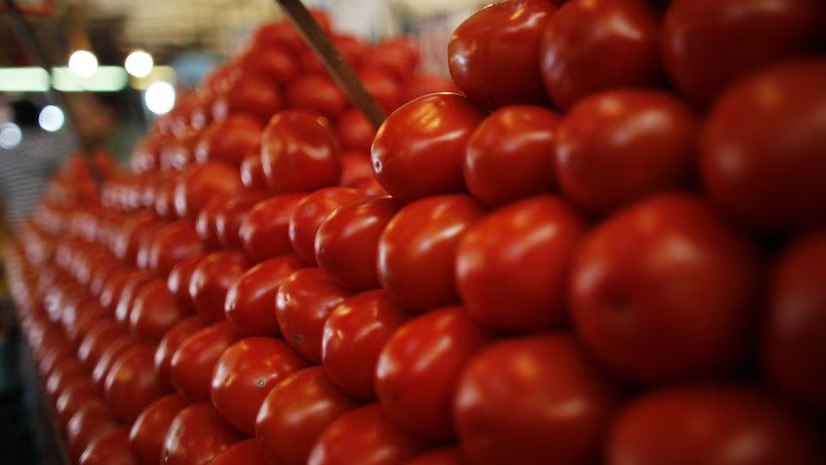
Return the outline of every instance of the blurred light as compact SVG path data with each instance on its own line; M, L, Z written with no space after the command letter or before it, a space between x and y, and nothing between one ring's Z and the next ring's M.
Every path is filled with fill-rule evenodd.
M139 78L147 76L152 70L154 63L152 56L148 53L141 50L135 50L128 55L125 61L125 70L131 75Z
M0 92L43 92L49 90L49 74L45 69L38 67L21 67L17 68L0 68Z
M20 127L13 123L9 122L0 126L0 148L7 149L12 149L18 147L22 140L23 136Z
M78 50L73 52L69 59L68 65L70 70L80 76L87 77L91 77L97 71L98 65L98 61L96 57L92 52L85 50Z
M176 96L175 88L169 82L163 81L157 81L149 86L146 90L144 96L145 103L148 109L153 113L159 115L168 113L174 107Z
M38 122L41 128L50 132L55 132L59 130L63 127L65 120L64 112L58 106L52 105L48 105L41 110L38 118Z
M89 91L96 92L112 92L119 91L125 88L128 82L128 75L123 67L115 66L99 66L93 75L86 77L78 75L69 68L63 67L57 67L53 68L52 81L54 89L64 92Z
M145 90L153 83L157 81L177 82L177 78L175 70L169 66L154 66L148 74L147 76L141 77L132 76L130 79L130 86L135 89L141 90Z

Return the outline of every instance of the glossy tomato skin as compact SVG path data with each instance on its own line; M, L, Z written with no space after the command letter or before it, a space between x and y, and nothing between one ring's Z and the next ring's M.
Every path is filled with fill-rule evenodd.
M296 255L307 263L312 265L316 264L314 249L314 244L317 231L323 220L340 206L351 201L364 197L363 193L355 189L338 187L321 188L308 195L297 204L290 217L289 228L290 241Z
M218 94L212 106L212 115L216 121L222 121L237 116L251 116L263 123L267 122L275 114L283 108L283 99L278 85L267 77L256 73L244 73L224 91ZM255 137L251 132L248 141L243 142L244 148L249 149L249 143L255 141ZM228 135L227 139L247 137L236 130L236 135ZM236 164L240 163L240 159L233 157ZM241 156L241 152L236 152L237 156Z
M395 427L387 418L377 404L371 404L346 413L337 418L324 430L314 446L308 462L309 465L346 465L357 463L364 465L400 465L424 449L424 445L413 437Z
M821 362L826 354L826 345L824 335L826 328L826 240L826 234L820 232L794 241L782 254L773 269L761 343L761 362L771 384L792 401L820 412L826 412L826 374L821 368Z
M597 93L583 99L574 106L559 126L554 160L556 173L561 192L576 205L589 212L599 215L607 214L621 207L657 193L686 188L693 179L699 132L699 122L692 109L675 97L665 92L641 90L617 90Z
M229 114L221 121L214 122L201 134L195 150L195 160L202 163L211 160L223 161L235 165L239 165L246 154L252 152L257 152L260 147L261 134L263 127L259 119L243 114Z
M461 447L469 462L480 465L506 463L535 464L567 464L598 463L602 440L614 415L619 399L618 385L595 364L573 336L565 334L541 334L499 342L485 349L470 362L459 380L454 406ZM576 412L565 409L570 405L578 405Z
M271 389L292 373L307 365L283 340L271 338L253 337L242 339L228 347L219 358L212 374L211 387L211 400L217 411L231 424L243 433L251 435L255 433L255 420L262 403Z
M55 402L55 410L57 414L58 424L63 428L75 413L84 405L89 402L95 400L101 400L100 390L89 377L81 377L67 381L58 396Z
M169 394L155 401L144 409L134 422L129 433L129 442L132 450L142 464L161 464L164 438L175 417L188 405L178 394Z
M243 185L249 189L266 189L267 187L266 180L264 174L260 153L258 151L245 155L239 168L240 172L240 175Z
M171 382L178 392L189 401L194 402L208 401L210 397L210 389L213 371L221 356L226 349L240 338L233 324L223 321L197 331L182 342L172 357L169 370Z
M209 161L204 163L192 165L184 171L175 186L174 195L175 210L179 216L194 220L200 212L213 197L234 194L240 191L243 187L237 167L218 161Z
M98 400L92 400L80 408L70 419L65 428L69 459L76 462L90 443L95 440L117 432L119 428L113 415L103 402Z
M547 195L524 200L498 210L471 226L460 242L456 257L456 283L467 312L474 320L485 326L504 331L531 331L561 327L567 323L567 294L571 268L577 246L586 232L587 221L560 197Z
M738 0L721 3L710 0L674 0L668 9L662 27L662 55L665 68L680 91L690 99L701 104L709 104L728 85L760 68L812 49L816 39L822 35L823 3L816 0L784 0L776 2L769 8L747 0Z
M448 62L451 77L458 87L475 103L483 108L494 109L513 104L545 104L548 100L543 84L540 68L540 45L546 24L557 9L548 2L540 0L510 0L488 6L478 11L463 22L454 30L448 44ZM508 72L502 73L505 68Z
M227 293L225 304L225 313L227 320L231 322L237 327L240 334L245 337L254 336L277 336L281 334L276 318L274 305L276 293L281 283L292 274L305 266L304 262L292 254L288 254L266 260L247 270L232 286Z
M240 227L244 219L252 208L257 204L267 199L269 195L265 190L249 190L224 202L215 217L215 227L219 243L226 248L240 249L242 244L239 235Z
M374 379L379 356L385 344L396 331L410 319L410 315L400 308L384 290L372 290L350 297L334 309L325 322L322 345L323 368L331 381L349 395L360 400L367 401L375 400Z
M553 191L557 185L553 162L557 129L561 118L553 111L542 107L529 105L511 105L493 112L478 126L468 141L463 167L464 176L469 192L484 205L494 208L518 200Z
M386 226L398 212L399 206L390 196L370 197L352 201L340 206L325 219L318 228L315 240L315 257L319 267L328 273L336 282L353 291L361 291L378 288L379 284L376 266L377 260L379 239Z
M107 377L118 358L125 352L138 344L137 340L132 335L122 335L111 341L107 348L101 355L92 372L92 379L102 390L105 385Z
M401 82L405 82L410 78L417 66L420 60L420 54L416 46L407 39L400 37L392 37L383 40L373 45L369 50L363 64L366 67L382 69L393 74L396 79Z
M163 383L154 368L153 364L155 348L149 345L137 345L122 353L114 363L105 380L105 397L117 417L122 421L128 424L134 421L145 407L149 405L168 391L169 387Z
M256 204L242 221L239 228L239 236L243 252L254 262L259 262L277 256L293 252L289 238L289 224L290 218L297 204L304 198L306 194L287 194L271 198Z
M191 296L189 294L189 285L193 273L203 257L203 255L196 255L196 256L183 260L174 266L167 277L167 288L176 298L180 307L188 309L193 309L194 307Z
M286 99L288 107L319 114L331 120L337 119L345 110L348 104L347 98L330 77L322 72L316 72L303 75L292 81L286 90Z
M189 287L189 291L196 311L204 318L211 321L220 321L224 319L224 304L228 290L243 273L249 268L250 264L244 255L235 251L224 251L210 254L203 258L193 272Z
M357 108L352 108L342 113L337 122L336 130L343 149L349 150L369 152L376 133L376 130L367 118Z
M243 435L222 419L209 402L201 402L186 407L177 415L170 426L164 441L164 445L162 453L162 465L206 465L218 454L243 439Z
M179 347L188 337L207 326L207 321L196 315L185 318L174 325L166 332L159 343L154 356L154 368L164 384L171 385L169 372L172 358Z
M578 335L597 358L618 374L630 380L643 383L658 383L715 376L736 366L752 343L762 271L761 261L751 243L736 233L703 200L687 195L662 195L646 200L620 212L597 227L584 239L575 262L571 287L571 312Z
M249 71L255 73L263 75L278 83L283 85L289 83L298 75L299 71L295 57L292 52L283 46L271 45L266 46L260 45L254 45L251 49L240 58L239 64Z
M247 439L234 444L218 454L208 463L211 465L268 465L261 445L257 439Z
M545 87L554 104L561 109L568 109L579 100L590 94L610 88L655 86L660 82L662 73L658 45L659 25L654 13L644 0L633 0L618 2L611 0L572 0L561 7L550 19L545 30L540 53Z
M755 228L768 232L793 232L826 225L826 186L822 181L826 168L826 160L822 155L826 149L826 123L821 116L826 106L826 89L821 85L826 77L826 58L813 58L790 62L767 69L734 85L724 93L709 115L702 133L699 159L701 179L708 195L714 203L736 218Z
M129 321L131 333L142 342L151 343L158 343L170 328L189 314L189 308L182 308L176 298L169 290L165 281L160 279L156 279L143 286L135 299Z
M452 439L456 434L452 406L459 377L464 367L492 338L490 334L470 320L462 307L448 307L418 317L405 324L391 337L382 350L377 364L375 386L379 402L387 417L400 427L425 440L436 442Z
M275 300L275 313L281 333L292 348L306 360L320 364L322 360L321 354L324 323L331 312L350 295L348 291L337 284L320 268L306 268L297 271L285 279L278 288Z
M402 306L413 311L422 312L457 302L458 298L455 283L455 256L460 239L470 226L483 216L483 209L470 197L463 195L453 195L426 198L403 207L388 224L379 238L377 266L379 281Z
M130 449L128 437L128 432L124 427L111 434L104 436L90 443L81 456L77 465L140 465L137 459Z
M317 366L299 370L277 384L269 393L261 406L255 425L255 433L271 461L283 465L302 465L306 464L314 444L326 426L346 412L355 408L357 403L342 392L327 378L322 367Z
M412 460L405 462L405 465L465 465L469 463L462 456L460 449L456 448L444 448L423 453Z
M218 249L221 245L218 236L216 224L217 215L229 198L221 196L216 196L211 199L203 209L199 213L195 222L195 229L206 250L213 250Z
M704 463L715 463L728 465L781 463L792 465L820 464L825 458L822 441L818 434L808 423L764 393L749 387L723 386L697 386L693 387L678 387L650 393L633 401L616 420L609 437L606 458L609 465L628 463L647 465L667 463L677 465ZM744 449L740 445L743 437L749 437L749 447ZM743 452L732 453L735 449Z
M468 138L476 127L485 118L485 113L464 96L448 93L438 93L420 97L407 103L391 114L378 130L371 149L371 156L375 175L381 186L397 200L405 204L429 196L462 192L464 188L462 173L462 162Z
M78 359L85 364L87 368L93 369L99 360L104 351L110 346L111 342L125 333L124 329L112 318L101 320L92 325L87 333L83 338L78 346L77 351Z
M125 327L128 327L130 314L133 308L135 299L144 286L156 278L156 274L147 270L139 270L131 275L124 285L122 290L118 298L117 305L114 312L115 319Z

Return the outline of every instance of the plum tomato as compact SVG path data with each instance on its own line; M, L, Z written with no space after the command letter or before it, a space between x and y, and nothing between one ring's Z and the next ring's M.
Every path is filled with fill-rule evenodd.
M165 333L175 324L186 316L191 310L187 307L181 307L175 296L170 292L165 281L160 279L155 279L145 284L136 296L129 318L130 331L138 340L149 343L156 343L160 341Z
M227 196L238 193L243 187L238 168L220 161L209 161L204 163L192 165L184 171L174 187L174 206L178 216L194 220L200 212L213 197L220 196Z
M129 444L141 464L161 464L164 439L174 419L187 405L183 398L175 394L170 394L158 399L143 410L132 425L129 435Z
M343 187L350 187L357 188L358 184L366 179L374 179L369 151L364 152L358 151L346 151L341 154L342 174L339 184ZM360 192L364 193L364 189L359 189Z
M242 249L249 259L256 263L277 256L293 252L289 235L289 227L290 219L295 208L306 195L302 193L281 195L261 201L250 209L240 224L238 233Z
M105 380L105 397L113 412L120 420L128 424L134 421L144 408L167 392L168 388L159 377L153 366L155 347L143 344L139 344L123 352L113 364Z
M314 245L316 234L320 224L338 207L350 201L364 197L364 193L352 188L334 187L319 189L303 198L296 206L290 217L289 226L289 235L291 244L296 255L307 263L312 265L316 264Z
M195 229L206 250L215 250L220 248L221 244L218 237L217 224L217 216L227 202L236 196L230 197L216 196L208 202L206 206L200 211L195 222Z
M266 76L255 73L243 73L228 88L217 95L212 106L212 116L219 124L225 120L240 116L249 116L258 119L257 123L266 122L280 110L284 107L283 99L279 86ZM222 144L233 144L235 139L246 139L244 145L247 149L254 147L256 139L260 139L260 126L256 135L251 131L245 134L240 129L232 128L231 132L225 133L225 139ZM247 151L236 151L231 160L236 164L240 164L240 158ZM198 153L196 149L196 159L198 159Z
M209 465L269 465L263 450L263 447L259 441L255 439L248 439L235 443L215 456L209 463Z
M149 267L164 277L171 271L173 267L183 260L199 255L204 252L204 247L199 239L199 235L191 221L182 220L167 224L159 229L150 244L149 255Z
M113 366L120 356L127 351L138 344L137 340L132 335L122 335L111 341L100 357L92 372L92 380L103 390L108 376Z
M348 105L347 98L334 81L327 74L317 72L306 74L296 78L287 86L285 99L290 108L317 113L331 120L335 120L344 112Z
M213 371L221 356L225 350L239 339L238 333L233 324L226 321L222 321L194 332L181 343L171 358L169 371L171 383L181 395L191 402L209 401L210 397L210 389Z
M139 465L139 461L130 448L127 428L121 428L111 434L100 437L90 443L83 452L78 461L78 465Z
M244 219L252 208L257 204L269 197L268 193L262 190L252 190L233 197L223 202L215 216L215 227L218 240L223 247L234 249L240 249L242 244L239 235L240 227Z
M73 462L78 460L88 445L95 440L117 432L120 428L108 407L100 400L92 400L79 408L66 424L65 432L69 458Z
M211 160L222 161L234 165L240 165L244 156L248 153L258 151L260 147L263 124L256 118L241 113L227 115L223 120L212 123L200 136L194 155L196 161L201 163Z
M363 66L377 69L382 69L390 73L400 82L406 82L411 77L417 66L420 60L420 54L416 46L406 38L400 37L392 37L383 40L375 44L369 49L364 61Z
M368 152L372 145L376 130L359 109L353 108L345 111L338 120L336 128L337 134L343 149Z
M260 152L256 151L245 155L239 167L242 184L249 189L267 189L266 179L263 171L263 167L261 159Z
M233 444L242 440L244 436L225 421L220 416L209 402L201 402L186 407L176 416L169 428L165 439L162 453L163 465L206 465L217 455L228 448Z
M154 368L164 384L171 385L170 376L169 372L172 358L179 347L188 337L207 326L207 322L200 316L194 315L189 317L185 318L174 325L166 332L159 343L154 356Z
M172 268L167 277L167 288L176 298L179 305L183 308L190 310L195 308L189 293L189 285L193 273L203 257L203 255L197 255L181 261Z
M299 73L298 66L294 54L285 47L276 45L254 46L240 57L239 63L246 71L264 76L281 85L285 85L297 77Z
M228 290L245 272L251 266L244 255L236 251L222 251L210 254L204 257L195 268L190 281L189 290L195 309L201 316L210 321L221 321L225 318L224 306Z

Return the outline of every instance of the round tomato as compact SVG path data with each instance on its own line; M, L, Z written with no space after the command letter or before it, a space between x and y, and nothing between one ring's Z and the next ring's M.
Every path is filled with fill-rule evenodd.
M364 66L378 69L382 69L390 73L400 82L406 82L412 75L418 64L420 59L420 55L416 46L407 39L400 37L392 37L383 40L373 45L369 50L365 57Z
M343 149L368 152L372 145L376 130L370 122L359 109L353 108L344 112L338 119L336 127L338 138L341 142Z
M82 406L91 401L96 400L101 400L100 391L88 375L67 381L56 400L55 407L58 423L61 427L65 426L71 418Z
M58 397L68 384L77 381L89 379L89 371L84 364L74 357L68 356L64 358L58 358L55 364L56 365L51 371L46 379L45 389L51 401L53 406L56 402Z
M288 85L285 97L288 107L320 114L334 121L344 112L348 105L348 99L335 82L327 75L321 72L305 74L295 79Z
M159 343L155 353L154 362L154 368L158 374L162 382L167 385L171 385L169 372L171 361L174 354L180 346L189 336L206 327L206 321L199 316L195 315L185 318L174 325L166 332Z
M209 200L217 196L228 196L240 192L243 187L237 167L218 161L209 161L205 163L192 165L186 169L176 183L174 191L174 200L175 210L179 216L194 220L200 211L205 207Z
M167 286L169 291L175 296L180 307L186 309L193 309L194 305L191 297L189 293L189 286L192 275L203 257L203 255L198 255L181 261L172 268L167 278Z
M240 166L242 159L247 153L256 152L260 149L261 133L264 127L258 119L243 113L227 114L223 120L214 122L201 134L194 154L196 161L202 163L210 160L221 161ZM231 106L239 104L238 100L248 96L242 94L237 94L230 97L226 95L217 101L215 105L230 106L223 110L239 111ZM259 79L247 78L250 83L259 81ZM268 85L264 88L269 89L273 87ZM270 92L277 94L277 89Z
M113 319L108 318L100 320L92 325L84 336L78 347L77 352L78 359L84 363L89 369L93 369L98 362L101 356L111 344L112 341L125 334L124 328Z
M79 460L77 465L139 465L138 458L131 452L129 444L128 431L124 428L120 428L111 434L108 434L93 441L86 447Z
M296 206L292 213L289 223L289 235L291 244L296 255L307 263L315 265L314 241L320 224L334 211L340 206L356 199L363 198L364 194L354 188L330 187L317 190L303 198Z
M218 454L209 462L209 465L268 465L261 443L255 439L247 439L234 444Z
M243 435L222 419L209 402L202 402L185 407L175 418L171 424L166 435L162 452L163 465L206 465L218 454L243 439Z
M258 151L245 155L240 166L240 175L243 185L249 189L267 189L266 179L263 170L260 154Z
M394 75L387 70L375 67L363 67L356 73L367 91L387 113L391 113L403 103L404 103L403 96L404 91L402 86Z
M359 151L346 151L341 154L340 158L342 166L342 174L339 184L344 187L350 187L357 188L358 184L368 179L374 179L370 158L369 151L365 152ZM364 193L364 189L357 189L361 192Z
M121 293L125 284L129 279L137 270L129 265L125 267L116 269L112 273L106 280L99 296L99 301L101 305L108 314L113 316Z
M155 351L154 347L146 345L136 345L122 353L113 364L107 375L105 382L105 397L113 412L120 420L128 424L134 421L143 409L160 397L168 390L168 386L163 383L154 369L153 363Z
M138 341L131 335L123 335L112 340L100 357L92 372L92 380L103 390L107 377L113 366L120 356L128 350L137 345Z
M233 251L214 252L206 256L199 262L192 275L189 286L189 292L196 310L204 318L211 321L220 321L224 319L224 305L227 292L237 279L241 277L250 265L245 256L239 252Z
M77 461L90 443L95 440L117 432L120 428L111 412L101 400L92 400L79 408L66 424L66 439L68 447L68 453L70 460Z
M165 281L160 279L154 279L143 286L137 295L135 299L129 321L131 333L141 341L149 343L158 343L165 333L176 323L185 317L189 312L189 308L181 307L176 298L169 290Z
M278 85L265 76L254 73L245 73L237 78L227 89L219 93L212 106L212 115L215 120L220 122L234 118L251 116L257 119L256 124L265 123L284 106L282 96ZM260 125L257 129L257 134L252 131L244 135L241 128L233 127L226 130L221 130L224 140L217 143L230 145L234 143L233 139L238 140L245 151L236 151L232 158L236 164L240 163L240 157L249 150L255 149L260 137ZM250 130L256 126L249 125ZM198 159L198 153L196 149L196 159Z
M210 387L214 368L225 350L240 338L233 324L226 321L222 321L197 331L185 339L174 353L171 359L169 371L171 382L178 392L188 400L194 402L208 401L210 397Z
M114 312L115 320L127 327L129 322L130 314L134 306L134 302L137 296L145 285L156 279L156 273L146 270L139 270L131 275L125 284L118 298L118 302Z
M194 225L198 236L203 244L203 247L208 250L212 250L220 248L221 244L219 240L216 224L216 218L222 208L227 201L233 197L216 196L211 199L198 215Z
M255 45L239 59L239 65L249 72L262 75L282 85L286 85L296 77L299 73L298 65L295 57L292 52L283 46L273 45Z
M187 404L178 394L169 394L155 401L143 410L132 425L129 435L129 442L132 450L142 464L161 464L164 439L174 419Z
M98 302L96 299L91 298L82 301L71 308L75 311L70 313L68 306L63 316L63 321L66 334L71 342L75 343L79 343L82 337L86 335L94 323L110 315Z
M262 201L254 206L241 221L239 229L239 236L243 252L254 262L258 262L281 255L293 252L289 237L289 223L292 213L299 202L304 198L306 194L288 194L278 196Z
M252 208L269 197L268 193L262 190L251 190L239 195L231 198L222 204L215 217L215 227L218 240L223 247L235 249L240 249L242 244L239 236L239 232L242 222Z

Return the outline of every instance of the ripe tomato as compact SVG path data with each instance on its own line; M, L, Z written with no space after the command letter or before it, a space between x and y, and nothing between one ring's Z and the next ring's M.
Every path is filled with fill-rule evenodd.
M404 90L402 86L395 76L390 72L382 68L370 67L365 67L357 71L358 76L362 82L366 90L387 113L392 113L404 102L403 97Z
M254 45L264 45L269 47L274 45L284 47L291 52L295 54L299 54L308 48L304 40L299 33L290 22L286 20L273 23L265 24L256 31L253 38ZM325 12L317 9L310 9L311 14L321 29L328 35L331 31L330 20Z
M125 327L128 326L130 314L133 308L135 299L145 285L156 278L156 273L146 270L139 270L132 274L126 282L119 296L117 306L114 313L115 319Z
M92 400L78 409L66 425L66 437L69 459L75 462L79 459L86 447L95 440L117 432L119 428L111 412L102 401Z
M460 89L455 85L451 78L435 74L417 73L405 82L404 90L403 103L427 94L443 92L461 93Z
M559 126L554 160L556 173L561 191L574 204L592 213L607 214L616 209L657 193L686 187L693 178L699 126L698 119L691 108L669 94L659 91L619 90L601 92L585 98L575 105Z
M213 372L211 382L211 400L216 409L226 420L240 431L250 435L255 434L255 420L262 403L271 389L295 371L305 367L306 363L297 355L290 348L283 340L263 337L244 338L228 347L219 358Z
M271 461L280 465L305 465L315 442L326 427L338 417L357 406L356 402L338 389L326 376L322 367L312 367L297 371L281 381L269 392L262 404L255 423L255 433Z
M212 116L218 122L237 116L248 116L256 118L261 122L266 123L275 114L283 108L283 99L278 85L266 76L253 73L243 73L225 90L219 93L212 106ZM255 145L260 137L260 127L256 136L251 133L247 136L240 133L234 134L227 133L227 139L251 137L248 142ZM240 156L253 148L245 143L243 152L236 152L235 158L236 163L240 163ZM239 131L235 127L229 131ZM196 160L198 154L196 150Z
M705 188L712 201L737 218L755 227L772 232L789 232L826 225L826 184L822 182L826 173L826 159L822 155L826 149L826 121L822 117L826 102L826 89L822 84L826 78L826 59L818 58L791 62L773 67L744 80L726 91L710 114L702 135L700 154L700 173Z
M468 138L485 116L484 112L463 96L449 93L439 93L420 97L407 103L388 116L377 132L371 151L374 172L381 186L397 200L406 203L429 196L462 192L464 188L462 173L462 163Z
M342 172L339 184L344 187L350 187L357 188L357 184L367 179L374 179L369 151L364 152L358 151L346 151L341 154L340 158L342 166ZM358 189L363 193L363 189Z
M77 345L95 322L101 320L109 315L98 302L97 300L91 298L82 301L72 307L74 310L74 315L70 312L68 306L63 316L64 327L69 340Z
M426 440L436 442L451 439L456 435L452 405L459 377L467 362L491 340L491 336L467 317L462 307L449 307L420 316L403 325L389 340L381 351L376 370L376 393L382 409L389 419L404 429Z
M365 57L364 66L373 68L382 69L390 73L400 82L405 82L411 77L418 64L420 59L420 55L416 46L405 38L399 37L392 37L381 41L373 45L369 50Z
M322 221L315 238L315 257L319 267L328 273L336 282L353 291L360 291L378 288L379 284L376 266L377 262L379 238L387 225L398 212L399 206L390 196L370 197L352 201L339 207Z
M469 463L464 458L458 448L443 448L426 452L407 462L405 462L405 465L465 465Z
M216 220L218 215L225 203L231 199L237 197L233 196L228 198L223 196L216 196L210 200L204 208L200 211L195 222L195 229L205 249L210 250L220 249L221 245L218 235Z
M282 281L306 265L294 255L289 254L273 258L262 262L246 271L232 286L227 293L225 304L225 311L226 319L235 324L242 336L277 336L281 334L276 318L274 307L276 293Z
M78 347L76 352L79 360L83 362L89 369L93 369L98 362L104 351L111 345L112 341L125 334L124 328L113 319L109 318L100 320L91 326L83 338Z
M345 110L348 104L347 98L329 76L322 72L305 74L295 79L287 86L285 98L289 107L319 114L331 120L336 120Z
M183 398L175 394L169 394L155 401L144 409L132 425L129 435L129 442L133 452L142 464L161 464L164 439L174 419L187 405Z
M475 103L484 108L493 109L515 104L544 104L548 101L543 84L540 68L540 45L545 27L556 8L547 1L539 0L509 0L491 5L478 11L463 22L454 30L448 44L448 61L450 74L457 86Z
M281 255L293 252L289 238L289 222L293 211L298 203L304 198L305 194L288 194L274 197L260 202L253 207L241 221L238 234L244 253L254 262L258 262Z
M373 290L350 297L334 309L324 324L322 351L323 366L331 381L349 395L363 401L371 401L375 399L374 379L379 356L385 344L396 331L400 327L409 320L410 316L397 305L384 290Z
M163 383L154 369L153 362L155 351L155 347L147 345L136 345L122 353L113 364L107 375L105 382L105 397L113 412L120 420L128 424L134 421L143 409L160 397L168 390L168 386Z
M226 349L239 339L237 331L233 325L225 320L199 330L185 339L174 353L171 359L169 371L171 383L183 397L192 402L208 401L210 397L210 386L214 368L222 354Z
M138 460L129 448L128 430L124 428L120 428L112 433L96 439L89 444L82 454L77 465L139 465Z
M218 240L221 245L227 248L240 249L242 244L239 235L240 227L244 219L255 205L268 198L269 194L262 190L250 190L237 196L232 197L224 202L219 209L215 217L215 227Z
M217 196L228 196L239 192L243 187L237 167L218 161L210 161L205 163L192 165L183 172L181 177L177 181L174 190L174 204L176 213L180 216L194 220L201 209L205 207L209 200Z
M143 285L136 297L129 317L130 331L140 341L150 343L158 343L166 332L176 323L188 315L190 311L188 307L181 307L176 298L169 290L165 281L160 279L155 279Z
M719 463L729 465L744 465L781 463L791 465L809 465L822 464L826 458L822 442L817 433L809 424L760 391L746 387L716 386L699 386L695 387L677 387L644 395L631 403L614 423L608 443L606 458L608 465L632 463L641 465Z
M122 335L111 341L111 342L102 353L92 372L92 380L103 390L108 375L112 367L121 355L131 348L138 344L137 340L131 335Z
M364 197L363 193L355 189L338 187L321 188L306 196L297 204L290 217L289 226L289 237L294 251L298 257L310 264L315 265L314 243L317 231L324 219L340 206L348 202Z
M169 371L172 358L174 354L183 342L190 336L207 325L206 321L199 316L194 315L189 317L185 318L174 325L165 333L156 350L154 360L154 368L158 374L162 382L167 385L171 385Z
M66 382L59 394L55 403L55 410L57 414L57 419L60 426L64 427L75 413L84 405L89 402L95 400L101 400L99 389L94 383L89 376L72 379Z
M586 221L562 199L554 196L538 196L502 208L471 226L459 244L456 256L456 283L469 316L481 324L498 330L513 331L534 331L562 326L567 323L567 294L571 268L577 245L586 232Z
M223 120L212 123L200 136L194 155L196 161L202 163L210 160L221 161L238 166L246 154L260 150L261 134L264 126L259 119L244 113L232 113L224 116ZM235 103L234 101L218 100L224 105ZM243 98L243 96L235 94L232 99ZM270 88L273 86L266 85L265 88ZM239 110L228 108L232 111Z
M245 256L239 252L233 251L222 251L210 254L204 257L195 268L190 281L189 290L195 309L201 316L210 321L222 321L224 317L224 307L227 291L243 273L251 266Z
M739 362L752 341L750 335L754 327L762 271L760 262L751 244L728 227L703 200L688 195L662 195L642 202L620 212L600 225L585 238L574 265L571 293L572 316L579 336L597 358L618 374L630 380L647 383L657 383L713 376L731 368Z
M243 435L222 419L209 402L202 402L185 407L175 418L170 426L164 441L164 446L162 451L163 465L207 465L216 455L243 439Z
M387 419L379 406L374 403L346 413L340 416L326 428L316 442L310 454L308 465L350 465L356 463L363 465L400 465L424 449L424 445L406 433L398 429Z
M305 268L295 272L283 280L277 291L275 302L275 313L281 333L292 348L306 360L316 363L322 363L321 351L324 323L332 310L349 296L349 292L337 284L320 268Z
M271 80L282 85L285 85L292 81L299 73L298 65L295 57L292 52L285 47L276 45L254 45L248 52L241 56L238 64L248 72L265 76Z
M247 439L234 444L218 454L209 462L209 465L268 465L262 446L258 440L254 439Z
M545 87L552 100L559 108L568 109L579 100L586 96L605 89L627 87L645 87L657 85L662 78L658 39L659 25L654 13L644 0L629 0L618 2L611 0L572 0L564 5L550 19L545 30L540 53L542 70Z
M243 185L249 189L267 189L266 179L264 175L262 162L259 151L245 155L240 166L240 175Z
M88 369L77 359L70 356L65 356L57 359L55 366L46 379L45 389L51 401L53 406L57 398L67 385L73 382L80 380L88 379L90 374Z
M434 197L420 200L401 209L386 227L379 240L377 266L380 283L405 308L419 312L427 311L459 301L455 283L455 264L456 250L461 238L470 226L483 216L483 210L473 199L464 195Z
M353 108L347 110L338 118L336 130L343 149L368 152L372 145L376 130L359 109Z

